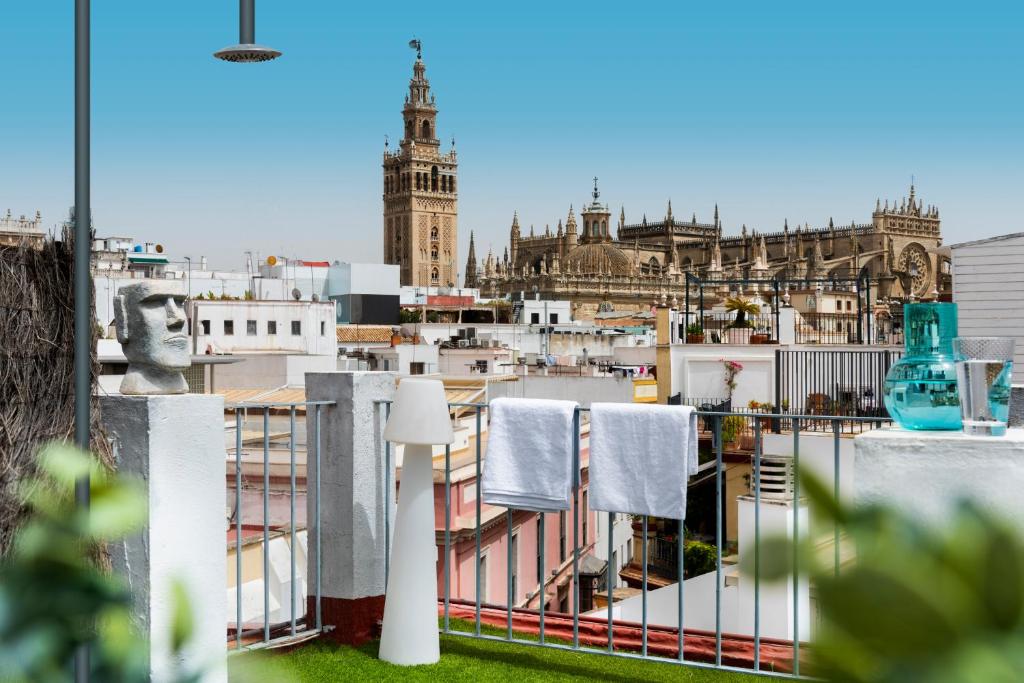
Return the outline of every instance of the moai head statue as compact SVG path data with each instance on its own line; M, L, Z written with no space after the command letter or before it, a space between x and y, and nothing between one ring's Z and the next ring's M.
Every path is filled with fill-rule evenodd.
M185 296L184 289L180 282L165 280L148 280L121 287L115 298L114 306L117 337L129 362L128 370L120 388L122 394L141 395L187 393L188 387L182 373L191 363L188 335L185 329L186 317L183 307Z

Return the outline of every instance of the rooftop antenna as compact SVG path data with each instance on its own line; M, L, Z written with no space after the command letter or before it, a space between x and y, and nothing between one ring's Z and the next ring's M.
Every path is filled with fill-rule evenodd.
M262 62L272 60L280 56L281 52L272 48L255 44L255 0L240 0L239 19L239 44L225 48L214 53L215 57L225 61L241 63Z

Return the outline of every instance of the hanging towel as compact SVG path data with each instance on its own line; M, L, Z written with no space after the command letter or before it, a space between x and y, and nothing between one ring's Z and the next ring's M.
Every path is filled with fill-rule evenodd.
M573 480L573 433L575 402L555 400L502 398L489 402L490 422L486 457L483 464L481 495L484 503L512 508L539 511L569 510Z
M687 479L697 471L698 432L695 408L687 406L611 403L592 403L591 408L589 478L590 505L591 509L679 519L685 518Z

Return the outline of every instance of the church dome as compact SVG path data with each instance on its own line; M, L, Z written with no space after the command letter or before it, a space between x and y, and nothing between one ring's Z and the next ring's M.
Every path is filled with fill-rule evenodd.
M628 276L633 274L633 269L630 259L618 248L608 243L591 243L578 246L569 253L566 259L568 272L580 272L586 274L606 273L611 275Z

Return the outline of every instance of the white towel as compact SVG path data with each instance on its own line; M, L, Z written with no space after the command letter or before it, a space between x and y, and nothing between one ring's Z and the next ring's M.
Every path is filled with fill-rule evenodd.
M687 479L698 470L697 454L698 438L696 413L693 407L642 404L592 403L591 408L589 476L590 508L597 510L646 515L680 520L685 518Z
M489 403L490 419L486 457L483 464L481 495L484 503L512 508L539 511L569 510L573 480L573 418L577 404L571 401L500 398Z

